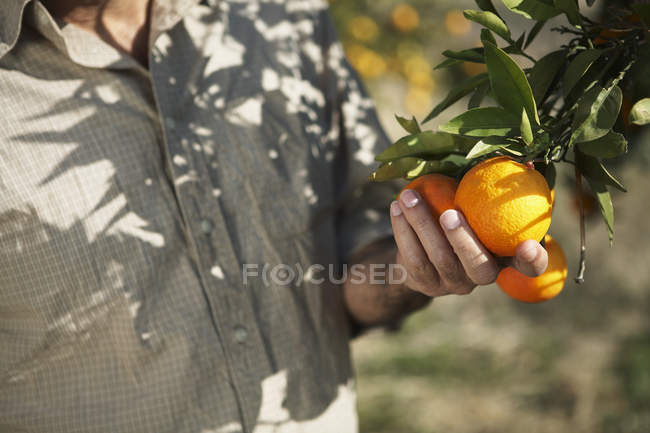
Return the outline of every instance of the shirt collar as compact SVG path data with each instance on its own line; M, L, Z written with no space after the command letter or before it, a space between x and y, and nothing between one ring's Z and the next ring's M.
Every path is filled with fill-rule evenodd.
M1 0L6 4L3 7L4 11L0 11L0 59L14 47L19 37L23 21L23 16L26 6L33 0ZM160 34L169 29L185 16L191 7L197 4L201 0L154 0L151 23L151 41L155 40Z
M2 58L8 51L12 49L16 42L20 33L23 12L26 5L30 0L3 0L2 10L0 13L0 58Z
M200 2L202 0L153 0L154 3L151 14L151 19L150 40L153 41L162 33L170 29L188 13L189 9Z

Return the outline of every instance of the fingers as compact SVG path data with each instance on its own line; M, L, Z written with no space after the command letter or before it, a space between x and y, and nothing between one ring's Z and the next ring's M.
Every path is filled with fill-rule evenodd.
M427 205L416 191L406 190L400 194L400 205L409 224L420 241L429 260L435 268L447 287L454 293L468 293L474 285L470 283L459 260L431 212Z
M541 244L533 240L527 240L518 245L515 256L512 261L512 266L525 275L532 277L538 276L545 272L548 264L548 254Z
M439 278L437 273L429 259L418 237L407 220L398 202L394 201L391 205L391 220L395 239L402 263L407 269L408 276L410 281L409 287L431 296L435 296L435 290L439 284Z
M439 226L431 215L430 211L417 192L405 189L400 196L400 202L392 205L394 225L399 248L411 270L420 275L435 272L449 293L469 293L475 285L487 285L495 281L501 267L497 259L483 246L469 226L462 213L455 210L448 210L441 215ZM508 258L504 265L510 265L524 274L533 277L541 275L546 269L548 262L547 252L537 241L528 240L519 245L513 258Z
M472 281L478 285L485 285L493 283L495 281L499 271L499 267L493 255L483 246L474 233L461 213L455 210L447 210L440 216L440 225L444 232L456 255L462 264L464 270Z
M445 233L456 254L459 258L471 280L478 285L486 285L495 281L501 267L495 258L482 244L473 232L460 212L453 210L448 210L441 215L440 222ZM546 269L548 262L548 256L546 251L537 241L529 240L519 245L513 258L508 258L502 266L510 265L525 275L533 277L541 275Z

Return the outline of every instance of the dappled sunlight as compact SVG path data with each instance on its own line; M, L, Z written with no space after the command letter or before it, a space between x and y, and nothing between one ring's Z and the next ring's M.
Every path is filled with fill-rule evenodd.
M314 419L297 421L291 419L290 412L284 406L288 391L287 370L282 370L266 378L261 382L262 392L262 399L256 425L252 433L286 433L298 431L303 431L311 433L330 433L335 431L342 433L352 433L357 430L341 428L342 425L354 425L356 421L356 413L354 409L355 394L351 390L353 383L339 386L337 394L328 407Z
M353 433L356 424L355 397L348 343L348 320L337 287L309 280L300 286L241 286L241 263L338 263L337 213L356 185L365 181L377 146L385 145L371 102L347 65L320 4L295 0L283 2L217 2L196 5L172 32L158 35L149 72L123 59L105 69L66 64L52 71L53 46L27 45L25 51L36 50L20 71L40 88L57 81L56 104L50 106L38 92L24 93L29 116L9 117L0 167L7 161L25 160L22 174L6 170L0 187L6 199L0 209L0 330L0 342L11 349L0 367L0 406L27 419L39 419L38 408L48 405L48 414L63 426L77 428L65 408L73 398L80 414L101 406L108 413L129 413L110 422L134 431L148 423L175 425L178 430L228 433L242 430L241 416L252 432L342 432L342 423ZM358 223L378 222L380 213L361 210ZM166 409L154 420L139 416L153 406ZM33 398L31 383L45 383L46 391ZM273 19L260 18L263 7ZM19 407L19 402L31 400L36 403ZM68 397L57 399L51 390Z

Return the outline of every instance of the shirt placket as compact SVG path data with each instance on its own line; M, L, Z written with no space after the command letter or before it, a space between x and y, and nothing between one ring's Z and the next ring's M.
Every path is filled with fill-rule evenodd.
M164 154L184 223L185 233L193 250L203 288L217 332L223 341L226 360L236 394L245 431L250 431L255 421L256 414L248 412L254 406L245 401L252 392L258 392L259 384L251 383L250 369L261 367L257 364L262 355L264 344L258 329L247 289L242 283L241 264L232 246L224 215L218 200L213 191L221 185L211 185L207 165L194 163L198 159L189 154L194 151L193 141L197 139L189 128L190 119L184 119L182 111L178 109L182 91L171 87L169 81L173 60L167 60L155 45L151 53L154 59L150 66L152 83L164 139Z

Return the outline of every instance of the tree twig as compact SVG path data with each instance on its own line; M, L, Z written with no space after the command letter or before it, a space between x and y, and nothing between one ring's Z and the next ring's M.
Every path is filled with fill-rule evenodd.
M576 189L575 193L578 202L580 225L580 257L578 274L575 279L576 283L580 284L584 283L584 276L586 265L586 251L585 228L585 221L583 197L582 184L582 176L577 165L575 165Z

